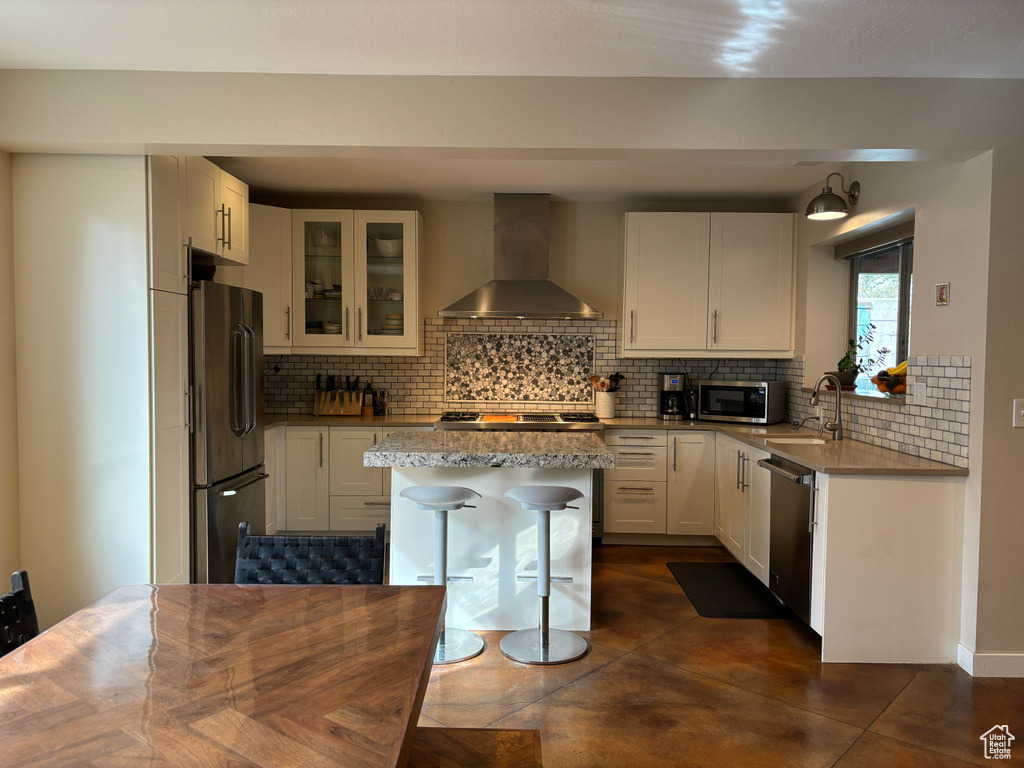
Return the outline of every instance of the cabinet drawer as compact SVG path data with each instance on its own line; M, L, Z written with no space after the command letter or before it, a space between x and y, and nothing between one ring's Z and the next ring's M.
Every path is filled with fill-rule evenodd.
M641 533L664 534L666 530L666 482L609 481L604 481L604 517L603 528L606 533Z
M377 524L382 522L390 526L390 498L381 496L331 496L329 502L330 528L331 532L373 532Z
M633 480L649 482L664 482L666 478L666 459L667 449L663 447L654 447L647 445L634 446L628 445L614 445L609 447L614 455L615 469L605 470L605 478L609 480Z
M605 430L604 439L606 445L611 446L619 445L665 447L667 446L667 432L663 430L623 429Z

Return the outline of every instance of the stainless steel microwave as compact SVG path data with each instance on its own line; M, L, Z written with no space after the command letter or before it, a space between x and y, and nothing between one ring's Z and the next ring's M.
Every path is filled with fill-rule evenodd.
M763 425L777 423L785 420L785 405L787 382L779 381L748 382L742 381L700 381L699 386L698 419L703 420Z

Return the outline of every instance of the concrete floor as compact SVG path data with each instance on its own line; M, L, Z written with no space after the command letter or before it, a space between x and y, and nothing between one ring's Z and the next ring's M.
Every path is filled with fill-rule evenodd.
M590 652L576 663L547 667L521 665L505 658L497 647L503 632L483 632L488 645L481 657L460 664L433 667L419 725L540 729L544 764L550 768L592 767L775 766L939 766L988 765L980 736L995 725L1007 725L1016 738L1010 765L1024 762L1024 679L973 679L956 666L821 664L819 637L799 622L786 620L706 619L698 615L664 564L675 561L731 561L724 549L608 546L595 549L593 626Z

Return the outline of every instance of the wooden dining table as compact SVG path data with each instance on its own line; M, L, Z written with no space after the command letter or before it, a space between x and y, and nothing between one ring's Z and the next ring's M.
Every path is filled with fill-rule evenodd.
M325 766L355 768L404 765L409 754L444 614L445 589L437 586L141 585L120 587L0 659L0 764L7 766L251 766Z

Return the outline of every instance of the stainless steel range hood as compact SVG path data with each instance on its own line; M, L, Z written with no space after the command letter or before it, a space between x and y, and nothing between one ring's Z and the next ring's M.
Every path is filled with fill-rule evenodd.
M553 319L601 319L604 315L549 280L549 226L550 196L545 194L494 194L494 279L438 312L439 317L507 317Z

